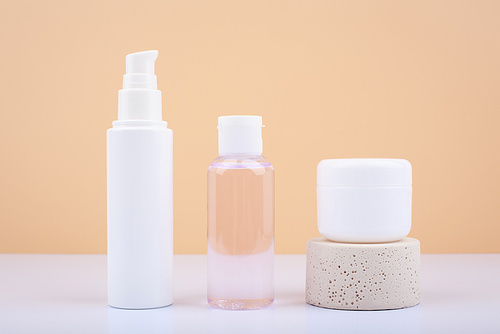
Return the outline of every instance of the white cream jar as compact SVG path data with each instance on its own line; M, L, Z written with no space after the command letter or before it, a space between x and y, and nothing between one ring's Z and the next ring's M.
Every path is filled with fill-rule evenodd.
M320 162L317 168L317 218L319 231L325 238L338 242L363 243L376 243L397 241L406 237L411 230L412 176L411 164L407 160L401 159L328 159Z

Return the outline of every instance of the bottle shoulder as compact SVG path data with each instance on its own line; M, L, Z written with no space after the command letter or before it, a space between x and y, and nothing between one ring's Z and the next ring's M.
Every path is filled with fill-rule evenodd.
M213 168L236 169L264 168L268 169L273 170L271 162L261 155L260 156L254 155L227 155L223 156L220 156L213 160L209 166L209 169Z
M166 126L168 126L168 122L164 121L138 120L118 120L113 122L113 127L107 130L117 131L126 130L141 130L145 129L150 130L166 130L171 132L172 130Z

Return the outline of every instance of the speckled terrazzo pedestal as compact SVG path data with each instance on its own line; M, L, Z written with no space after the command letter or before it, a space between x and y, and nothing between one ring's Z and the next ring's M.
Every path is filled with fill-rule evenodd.
M306 289L306 303L325 308L358 310L373 310L396 309L410 307L416 305L420 302L420 284L419 280L420 264L420 244L417 239L407 238L397 242L373 244L357 244L333 242L322 237L309 240L307 246Z

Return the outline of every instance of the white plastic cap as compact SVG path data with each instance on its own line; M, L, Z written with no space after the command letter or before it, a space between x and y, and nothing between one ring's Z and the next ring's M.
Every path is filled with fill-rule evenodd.
M319 162L317 169L317 185L324 186L407 186L412 184L412 169L411 165L407 160L401 159L329 159Z
M219 155L243 154L250 155L261 155L263 150L262 135L262 116L257 116L239 115L237 116L222 116L218 118Z
M119 111L118 120L149 120L162 121L161 98L161 93L157 88L157 78L154 72L155 66L155 62L158 56L157 50L139 52L130 54L126 56L126 73L123 78L123 89L119 91Z
M318 229L323 236L333 241L351 243L370 243L393 242L405 238L411 230L412 184L412 176L411 165L407 160L401 159L331 159L322 161L318 164L317 175L317 215Z

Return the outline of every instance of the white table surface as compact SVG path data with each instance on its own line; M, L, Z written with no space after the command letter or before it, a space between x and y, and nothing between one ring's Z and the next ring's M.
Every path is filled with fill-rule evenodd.
M500 254L474 255L422 255L422 304L412 308L390 311L344 311L324 309L307 305L304 301L305 255L277 255L276 260L276 300L271 308L253 311L224 311L211 308L206 304L206 257L202 255L175 255L175 282L174 305L163 309L135 311L113 309L106 305L106 255L34 255L0 254L0 334L35 333L120 333L236 333L404 333L500 333Z

